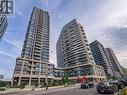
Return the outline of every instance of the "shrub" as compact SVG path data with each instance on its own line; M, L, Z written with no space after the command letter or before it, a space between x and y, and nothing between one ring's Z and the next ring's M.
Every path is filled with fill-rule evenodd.
M62 78L62 82L64 85L68 83L69 81L68 76L63 76Z
M37 87L39 86L39 85L38 81L37 83L34 84L36 88Z
M24 82L21 82L20 87L22 89L24 89L26 85Z
M6 87L6 82L2 81L0 81L0 87Z
M0 87L0 91L5 91L6 88L4 87Z

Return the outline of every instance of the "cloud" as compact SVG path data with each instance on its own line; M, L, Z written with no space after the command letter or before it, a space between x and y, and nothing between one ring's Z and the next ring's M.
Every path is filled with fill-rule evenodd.
M117 39L113 37L111 37L118 33L115 32L112 34L108 32L112 32L107 29L111 28L114 28L114 26L119 26L123 23L125 19L122 18L125 18L127 15L127 11L126 13L127 7L127 1L125 0L104 0L106 1L98 0L89 1L87 0L79 0L67 1L68 3L64 4L66 1L66 0L61 4L61 1L60 3L61 7L57 7L59 6L59 3L55 5L58 5L55 10L51 11L51 39L50 43L51 43L50 47L53 47L50 49L54 51L55 52L56 52L56 48L55 47L58 37L63 26L67 23L74 18L76 18L78 22L82 24L84 27L84 29L86 32L88 39L90 42L97 39L97 40L101 41L104 45L112 48L116 52L120 51L121 50L117 50L117 46L114 44L118 43L124 43L126 41L125 39L126 37L122 40L119 42L118 37L116 42L115 40ZM56 63L56 58L51 59L55 61L53 62ZM127 47L124 44L123 45L123 47ZM49 5L52 2L48 2ZM124 33L121 33L121 35L124 35ZM123 20L123 22L121 22L119 21ZM109 40L112 38L113 38L113 40ZM54 55L56 55L55 53Z
M44 10L50 11L49 12L51 13L57 10L60 5L61 5L62 1L63 0L41 0L41 4L45 6L43 6Z
M49 59L50 64L51 63L56 65L54 66L57 66L56 57L56 52L53 52L51 49Z
M6 70L1 68L0 71L0 75L6 75L7 73L7 71ZM4 80L9 80L11 79L6 77L5 79L5 76L3 76Z
M119 25L120 26L117 25L116 27L115 25L106 29L105 31L105 35L106 39L103 40L105 40L104 45L109 47L110 46L114 51L122 66L125 66L127 69L127 43L126 45L127 39L127 26L126 28L127 23L122 24L120 20ZM126 20L127 19L123 20L126 21Z
M2 51L0 51L0 54L7 56L14 58L15 58L17 57L12 54Z
M8 39L3 40L8 43L9 44L10 44L16 48L17 48L20 52L22 48L22 44L23 44L21 40Z
M16 11L16 14L20 16L23 16L23 13L20 11Z
M116 55L122 66L127 68L127 49L125 50L126 49L122 50L124 51L116 52Z

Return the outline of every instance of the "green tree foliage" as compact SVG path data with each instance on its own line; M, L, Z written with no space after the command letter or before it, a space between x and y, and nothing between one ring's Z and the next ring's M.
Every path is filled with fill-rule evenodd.
M62 77L62 82L64 85L69 82L68 76L67 75Z
M6 87L7 83L3 81L0 81L0 87Z

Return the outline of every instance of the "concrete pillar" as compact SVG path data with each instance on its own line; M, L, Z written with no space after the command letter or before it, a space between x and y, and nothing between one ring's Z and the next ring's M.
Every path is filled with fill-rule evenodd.
M29 80L29 86L31 86L31 77Z
M33 68L33 60L32 62L30 74L29 82L29 86L31 86L31 81Z
M19 87L21 83L21 77L19 77L18 84Z
M21 80L23 73L24 61L23 59L23 63L21 69L20 75L18 83L18 87L21 83Z
M53 84L54 80L52 77L52 82Z
M38 78L38 84L40 87L40 78Z

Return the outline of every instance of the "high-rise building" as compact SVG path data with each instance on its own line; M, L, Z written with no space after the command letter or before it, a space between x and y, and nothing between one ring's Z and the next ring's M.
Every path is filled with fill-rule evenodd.
M67 67L77 65L91 63L95 64L94 63L94 62L90 48L88 42L87 38L82 26L74 19L75 20L73 20L64 26L62 30L58 40L57 43L57 59L58 67L64 68Z
M8 23L7 22L7 16L6 15L2 15L0 12L0 41L2 39L4 35L7 28Z
M126 68L122 66L121 67L122 68L124 75L124 77L127 81L127 68Z
M95 40L94 42L90 43L91 50L96 64L102 66L104 69L107 76L112 76L113 74L113 70L111 62L107 59L109 59L108 56L106 56L105 48L104 47L99 41Z
M70 77L77 78L78 76L83 77L81 76L85 76L90 79L88 80L93 80L97 81L98 80L97 76L98 76L98 73L102 73L100 74L99 75L103 77L98 77L103 80L104 79L106 78L105 75L103 68L103 67L96 65L93 58L91 51L86 35L82 26L75 20L77 19L73 19L73 20L66 24L63 28L58 39L56 48L57 52L57 64L59 68L63 68L64 72Z
M124 77L124 74L120 64L115 54L111 48L107 48L105 50L108 57L109 57L109 61L110 60L114 70L114 75L119 78Z
M26 85L30 85L39 84L39 85L43 83L47 80L47 75L51 80L53 77L53 69L54 65L50 64L49 63L49 16L48 12L45 11L41 9L34 7L30 18L29 24L27 30L23 47L21 57L18 57L16 60L16 64L12 80L13 85L20 85L22 82L26 84Z

